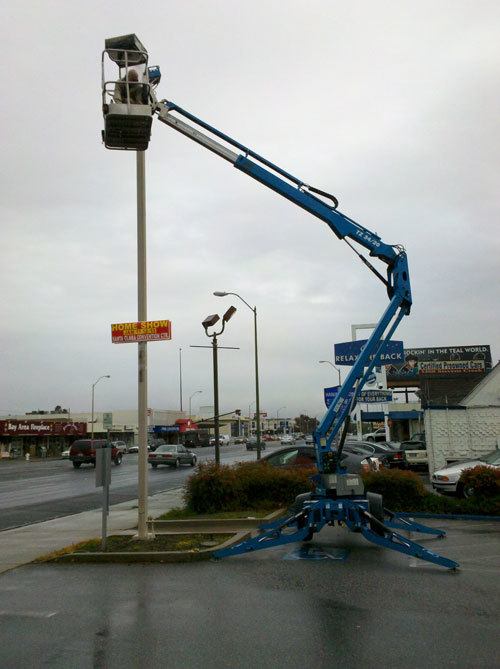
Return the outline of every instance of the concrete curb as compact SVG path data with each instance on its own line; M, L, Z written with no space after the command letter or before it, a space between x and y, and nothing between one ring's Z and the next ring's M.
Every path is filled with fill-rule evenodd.
M156 534L176 534L199 533L236 532L258 529L262 524L273 520L284 513L285 509L279 509L264 517L260 518L209 519L211 518L203 519L165 520L148 520L148 530Z
M251 531L243 531L237 533L223 543L213 547L195 551L135 552L110 552L104 553L80 552L70 553L42 562L47 564L60 563L164 563L190 562L208 560L212 558L214 552L240 542L250 537ZM184 533L188 536L193 533Z

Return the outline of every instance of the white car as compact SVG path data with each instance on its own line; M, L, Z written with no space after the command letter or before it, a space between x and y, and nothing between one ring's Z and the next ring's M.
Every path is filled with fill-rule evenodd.
M467 497L473 492L463 488L459 481L461 475L464 470L479 466L483 466L500 467L500 449L474 460L453 464L434 472L431 480L433 488L440 492L448 492Z
M280 442L282 444L294 444L295 442L295 440L293 436L291 435L283 435L282 437L281 435Z

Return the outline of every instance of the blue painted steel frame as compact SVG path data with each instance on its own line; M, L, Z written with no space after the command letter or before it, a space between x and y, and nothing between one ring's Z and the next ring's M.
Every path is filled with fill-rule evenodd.
M317 484L314 498L304 503L303 510L285 519L262 527L260 535L215 553L217 558L304 540L327 524L344 524L353 531L360 531L365 538L379 545L452 569L458 567L457 563L432 552L396 533L392 529L402 529L436 535L442 537L446 533L416 523L398 518L388 511L389 521L382 523L368 512L368 500L353 497L336 499L330 496L321 483L321 473L331 470L331 459L325 468L325 455L332 450L334 440L349 413L355 406L356 398L375 365L375 361L393 335L402 318L410 312L412 302L407 258L403 247L384 244L378 235L361 226L310 192L311 188L303 182L170 101L163 101L157 111L162 119L162 113L175 111L234 147L243 151L245 155L233 154L214 142L204 142L201 137L186 133L193 139L233 163L235 167L315 216L326 222L339 239L349 238L370 251L370 256L378 258L388 265L386 281L363 257L364 262L386 284L390 302L332 404L327 411L314 434L319 475L315 477ZM346 473L336 458L334 470L341 475Z
M396 532L392 528L429 534L441 538L445 536L444 530L427 527L410 521L398 522L389 511L391 519L382 523L369 514L367 500L353 498L327 499L319 497L305 502L303 510L297 513L262 526L259 535L215 552L214 558L223 558L305 540L309 537L311 532L318 532L327 524L345 524L350 530L360 532L368 541L389 549L453 570L460 566L456 562L427 549Z

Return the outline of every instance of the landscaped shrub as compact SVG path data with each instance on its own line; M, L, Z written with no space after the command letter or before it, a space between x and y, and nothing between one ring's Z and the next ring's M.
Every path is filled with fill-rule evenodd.
M201 464L196 471L187 481L184 495L186 504L190 509L198 513L214 513L220 511L233 511L249 508L276 508L280 506L289 506L297 495L312 489L312 484L310 480L311 472L306 469L283 469L275 468L266 463L241 463L234 465L220 465L211 462Z
M492 497L500 495L500 469L495 469L491 467L479 465L473 468L465 469L462 473L459 482L462 486L464 491L468 491L476 497Z
M412 472L395 469L384 469L376 472L368 472L363 474L363 478L366 492L374 492L382 495L384 506L389 509L396 511L417 510L426 494L428 494L420 477L416 474Z
M477 496L467 499L459 499L455 497L444 496L429 492L418 475L412 472L396 470L381 470L377 472L370 472L363 475L366 491L376 492L382 495L384 507L393 511L417 512L441 514L476 515L500 515L500 494L485 496Z

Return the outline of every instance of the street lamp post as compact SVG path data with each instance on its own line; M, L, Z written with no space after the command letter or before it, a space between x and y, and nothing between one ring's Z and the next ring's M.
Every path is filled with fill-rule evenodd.
M221 335L224 331L226 324L236 311L236 307L232 306L224 313L222 321L222 329L218 332L208 333L208 328L214 326L220 319L219 314L213 314L206 317L202 324L205 330L205 334L212 339L213 363L214 391L214 422L215 444L215 461L218 466L220 463L220 447L219 440L220 434L219 411L218 382L218 374L217 337Z
M287 408L286 406L285 406L278 408L276 414L277 424L278 426L279 413L281 410ZM278 430L278 427L277 428Z
M250 305L247 301L238 294L233 292L216 291L212 294L219 297L224 297L230 295L236 296L253 312L254 318L254 346L255 368L255 385L256 389L255 393L256 397L255 404L256 404L257 426L256 434L257 440L257 447L256 451L258 461L261 457L261 434L259 384L258 350L257 323L257 311L256 306L252 307Z
M180 412L184 411L183 410L183 406L182 387L182 348L179 348L179 381L180 403Z
M189 416L190 420L192 416L191 407L191 401L192 399L195 395L204 392L201 390L196 390L189 398Z
M327 360L320 360L319 363L326 363L332 366L338 373L338 384L340 387L341 383L341 375L340 371L331 361Z
M93 444L94 436L94 391L95 387L100 380L104 378L110 378L110 375L101 375L92 385L92 389L91 412L91 441Z

